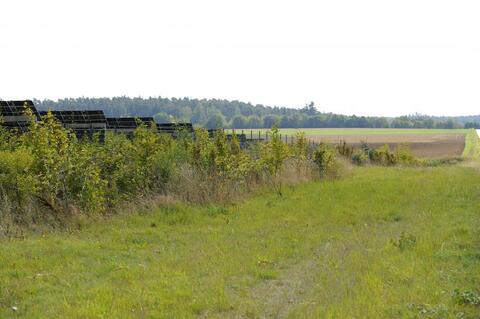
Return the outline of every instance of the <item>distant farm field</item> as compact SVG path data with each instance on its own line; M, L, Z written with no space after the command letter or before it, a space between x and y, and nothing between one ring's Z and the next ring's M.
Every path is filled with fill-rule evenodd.
M424 135L447 134L465 134L470 130L466 129L401 129L379 128L297 128L291 128L283 129L283 128L279 130L283 134L293 135L300 131L304 132L310 136L314 135L323 136L358 135L358 136L381 135ZM237 132L242 131L245 133L249 133L253 130L253 134L266 131L269 129L236 129Z
M294 136L300 131L304 132L309 139L318 142L325 141L323 142L337 143L342 141L346 142L354 147L358 148L362 142L367 142L371 147L375 148L386 144L393 148L399 144L407 144L417 156L426 158L449 157L461 156L465 147L465 136L468 130L462 129L380 129L368 128L364 129L360 128L304 128L300 129L280 129L281 133L288 136ZM266 129L244 129L243 132L255 138L259 135L265 135ZM239 132L243 130L235 130Z

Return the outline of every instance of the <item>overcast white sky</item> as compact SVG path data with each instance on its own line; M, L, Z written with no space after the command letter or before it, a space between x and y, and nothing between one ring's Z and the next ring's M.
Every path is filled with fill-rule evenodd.
M300 107L312 100L320 110L348 114L373 115L398 115L416 112L439 115L480 114L480 1L405 0L401 1L342 0L318 1L245 0L239 1L217 0L127 1L1 0L0 8L0 98L6 99L120 96L154 96L234 99L269 105Z

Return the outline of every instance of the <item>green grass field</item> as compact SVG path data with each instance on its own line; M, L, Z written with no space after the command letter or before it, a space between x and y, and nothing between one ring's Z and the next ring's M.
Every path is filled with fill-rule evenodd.
M268 192L228 207L191 207L179 204L152 211L87 223L81 231L57 232L0 242L0 318L302 318L478 318L480 277L480 174L473 168L455 166L434 168L359 168L342 180L309 183L286 189L283 197Z
M307 135L311 136L316 135L328 136L347 135L359 135L363 136L368 135L421 135L444 134L465 134L470 130L466 129L401 129L379 128L301 128L297 129L280 129L280 132L284 134L293 135L302 130ZM243 131L249 134L252 130L254 134L260 132L264 132L268 129L243 129ZM242 129L237 129L236 132L242 131Z
M476 130L472 129L467 132L467 133L465 137L465 147L462 156L465 157L469 158L476 159L480 158L480 140Z

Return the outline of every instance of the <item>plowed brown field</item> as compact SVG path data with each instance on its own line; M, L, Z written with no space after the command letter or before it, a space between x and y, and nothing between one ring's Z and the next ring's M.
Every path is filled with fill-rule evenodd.
M369 146L375 148L386 144L393 148L399 144L407 144L417 156L427 158L450 157L457 156L461 156L465 146L465 134L446 134L416 135L410 134L412 135L367 135L369 136L353 135L324 136L318 135L308 135L308 137L313 139L316 141L327 141L333 143L337 143L343 140L355 147L359 147L362 141L367 142Z

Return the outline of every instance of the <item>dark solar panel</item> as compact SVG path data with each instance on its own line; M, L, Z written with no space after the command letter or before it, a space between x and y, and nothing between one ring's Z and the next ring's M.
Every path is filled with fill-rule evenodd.
M186 129L192 131L193 131L193 127L192 123L160 123L156 125L160 128L171 129Z
M21 132L25 132L28 128L30 122L30 118L24 113L28 109L30 110L37 121L39 119L39 115L32 101L28 100L22 101L0 101L0 115L2 122L2 126L7 129L15 129Z
M60 122L65 124L72 123L80 124L81 123L85 123L89 124L96 123L102 123L106 125L106 119L102 110L98 111L50 111ZM43 116L47 114L47 112L41 112L40 114Z
M133 137L134 131L141 123L147 125L145 126L150 127L152 123L155 123L153 117L124 117L120 118L106 118L107 124L107 129L115 133L119 133L126 134L129 138Z
M52 114L65 128L73 130L78 139L82 139L87 137L91 139L95 135L99 136L100 140L104 139L106 128L107 130L107 121L102 110L94 110L92 111L50 111ZM40 115L44 116L49 112L41 112Z
M110 129L133 129L133 130L137 127L137 123L135 119L136 118L132 118L128 117L129 118L107 118L107 127Z
M156 125L160 133L168 133L179 132L181 131L189 133L193 133L193 128L192 123L161 123Z
M30 109L35 116L38 117L38 113L32 101L28 100L24 101L0 101L0 114L3 118L4 122L8 122L10 120L17 121L20 116L23 120L26 109ZM26 118L25 121L29 121Z
M188 134L192 136L194 131L192 123L165 123L157 124L153 117L136 117L106 118L102 110L77 111L71 110L69 111L50 111L55 118L62 124L62 126L73 131L79 139L86 137L92 138L94 134L99 134L101 140L103 140L105 135L106 129L115 133L124 133L132 137L135 130L141 123L149 127L153 124L156 124L159 133L168 134L174 137L178 137L182 134ZM38 113L32 101L27 100L25 101L0 101L0 115L3 121L1 126L11 129L17 129L23 133L27 130L30 119L24 114L26 107L30 109L38 121L49 112L44 111Z
M156 123L153 117L140 117L136 118L138 123L138 121L139 121L149 127L152 123L155 124L156 124Z
M181 136L188 136L193 137L193 132L194 132L192 123L161 123L156 125L159 133L162 134L168 134L172 136L173 138L177 138Z
M109 128L113 129L118 128L134 128L138 127L140 123L142 123L148 126L153 123L155 123L153 117L125 117L121 118L106 118L107 122Z

